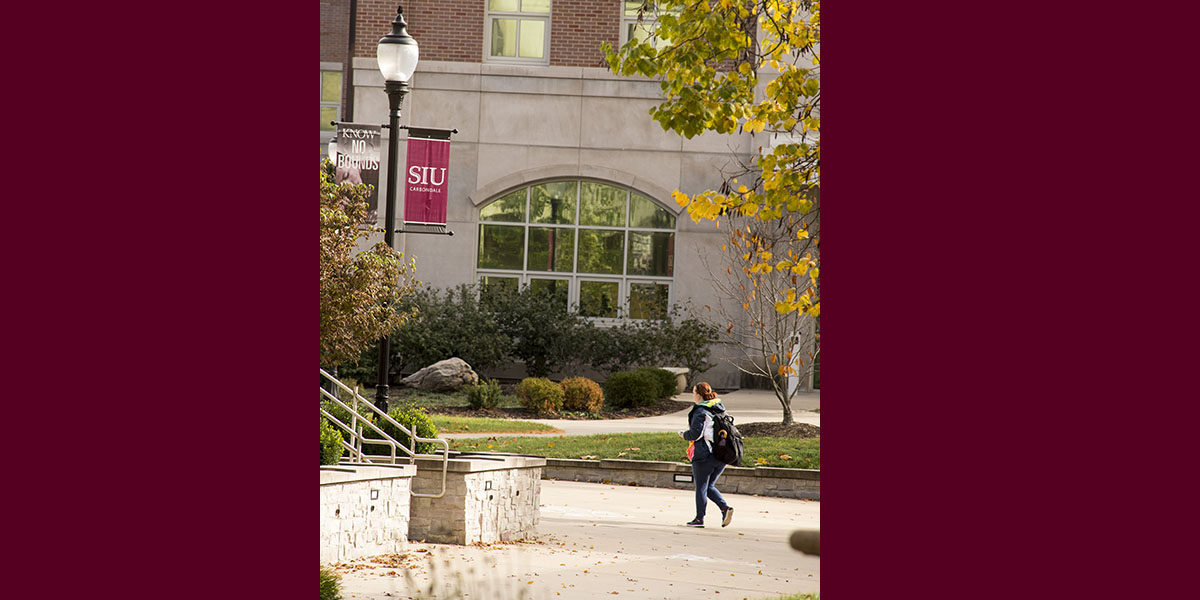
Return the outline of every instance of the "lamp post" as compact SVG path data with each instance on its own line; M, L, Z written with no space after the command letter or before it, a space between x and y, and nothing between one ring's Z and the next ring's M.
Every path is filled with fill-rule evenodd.
M389 248L394 248L396 184L399 120L403 99L409 90L408 82L415 70L418 59L418 44L405 30L407 25L404 19L402 6L398 6L397 15L392 22L392 31L380 39L377 48L377 63L385 81L385 88L389 101L389 127L387 188L385 211L385 241ZM380 341L378 379L375 400L376 407L386 412L388 403L389 354L390 346L389 336L385 335Z

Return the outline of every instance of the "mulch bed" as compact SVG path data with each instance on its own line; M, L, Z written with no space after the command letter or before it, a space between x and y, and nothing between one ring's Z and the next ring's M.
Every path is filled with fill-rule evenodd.
M604 419L625 419L656 416L678 412L690 408L693 404L692 402L667 399L661 399L650 406L609 410L604 408L598 416L582 412L563 412L557 415L540 415L530 409L522 407L487 409L474 409L468 406L452 406L434 407L427 410L432 414L526 420L539 419L587 420Z
M739 432L745 437L784 437L807 438L820 438L820 427L805 423L794 423L787 425L777 422L756 422L736 425Z

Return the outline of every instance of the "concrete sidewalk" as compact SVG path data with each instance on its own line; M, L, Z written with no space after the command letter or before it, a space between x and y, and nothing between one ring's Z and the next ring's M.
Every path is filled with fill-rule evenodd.
M687 408L675 413L651 417L628 419L590 420L537 419L532 421L560 429L563 433L535 434L487 434L471 433L439 434L443 438L471 438L485 436L546 436L649 432L676 432L687 428ZM743 389L721 395L722 403L733 416L737 425L755 422L780 422L782 418L782 408L772 391ZM820 408L820 391L806 393L797 393L791 404L794 421L820 426L820 413L810 411ZM676 396L677 400L690 401L690 391Z
M342 565L344 598L358 600L391 600L430 596L432 586L437 598L520 599L698 598L759 599L788 594L820 592L820 559L791 550L787 538L795 528L819 529L820 502L728 494L725 500L735 508L735 518L728 528L720 528L720 512L709 502L706 529L683 527L694 514L694 496L691 491L542 480L540 503L541 516L538 540L522 543L463 546L410 542L405 553ZM465 591L460 595L450 593L453 588Z

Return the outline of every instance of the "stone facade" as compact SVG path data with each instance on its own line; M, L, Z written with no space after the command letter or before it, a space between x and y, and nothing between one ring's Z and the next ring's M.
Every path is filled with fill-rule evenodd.
M540 481L546 460L541 458L510 456L474 457L451 458L447 468L445 495L441 498L412 497L409 539L440 543L466 544L516 540L536 536L539 517ZM441 489L442 461L438 459L417 459L418 472L414 482L413 492L435 494Z
M693 489L690 465L680 463L610 459L599 460L555 459L546 459L545 477L549 479L625 485L631 484L678 489ZM727 467L718 481L717 487L724 493L736 493L802 499L820 500L820 470L765 467Z
M403 550L408 539L411 483L417 468L411 465L384 466L343 464L321 467L321 539L320 562L325 563L340 562L370 556L393 553Z

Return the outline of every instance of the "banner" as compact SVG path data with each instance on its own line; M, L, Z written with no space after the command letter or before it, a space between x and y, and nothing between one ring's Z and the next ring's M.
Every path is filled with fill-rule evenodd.
M448 185L447 177L450 147L450 131L409 127L405 175L405 206L403 219L407 223L446 224Z
M368 200L368 217L364 224L373 226L377 224L381 210L379 204L379 191L381 129L380 125L371 125L348 123L337 123L337 159L335 165L335 183L367 184L373 187Z

